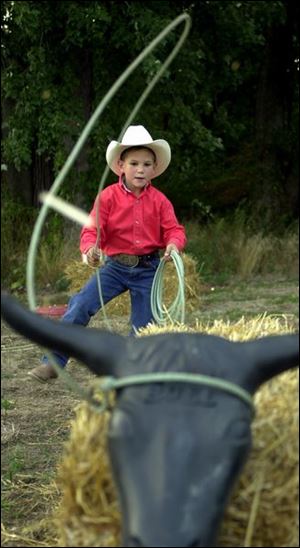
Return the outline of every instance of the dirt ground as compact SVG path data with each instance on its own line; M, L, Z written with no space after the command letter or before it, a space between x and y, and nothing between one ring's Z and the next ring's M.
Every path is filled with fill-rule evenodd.
M56 467L62 455L64 443L68 436L70 419L74 418L74 408L80 401L80 397L59 380L54 380L47 384L40 384L28 375L28 371L37 365L43 350L34 344L16 334L2 321L1 325L2 373L1 412L2 434L2 546L53 546L55 542L55 531L51 529L51 517L53 509L59 500L59 493L55 485ZM298 325L298 281L282 279L256 279L246 283L233 283L221 287L208 286L204 288L199 303L199 309L188 314L187 322L192 326L196 318L202 321L217 319L229 319L235 321L242 316L252 317L264 313L284 315L296 326ZM84 367L74 360L70 360L67 370L82 387L88 386L93 375ZM123 335L127 332L128 318L112 318L112 328ZM100 312L90 324L94 327L104 327Z

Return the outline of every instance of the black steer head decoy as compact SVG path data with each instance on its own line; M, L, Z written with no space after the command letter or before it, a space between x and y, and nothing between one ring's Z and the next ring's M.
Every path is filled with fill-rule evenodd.
M124 546L167 547L215 546L218 531L231 490L242 469L251 448L251 397L261 384L282 372L298 365L299 348L298 335L270 336L246 342L232 342L217 336L188 333L172 333L133 338L42 318L26 309L8 295L2 295L2 316L9 325L24 336L51 350L62 352L79 360L98 376L112 376L119 382L129 382L128 386L118 386L115 408L112 412L109 429L109 452L115 481L119 495L122 514ZM177 381L175 375L172 382L163 382L162 377L148 377L148 374L180 374ZM130 384L131 376L143 375L148 382L141 384ZM190 375L184 379L179 379L182 373ZM201 382L193 382L195 374Z

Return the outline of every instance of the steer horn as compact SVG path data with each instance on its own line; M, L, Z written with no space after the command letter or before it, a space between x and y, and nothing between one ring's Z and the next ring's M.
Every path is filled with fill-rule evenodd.
M297 334L284 334L286 335L268 336L263 338L242 343L241 352L241 357L243 361L248 361L253 364L249 370L249 374L246 383L248 390L253 393L257 390L260 385L275 376L291 368L298 366L299 362L299 338ZM244 365L241 362L241 367Z
M1 310L3 318L11 327L24 336L42 346L44 346L50 350L62 352L72 356L85 364L96 374L100 376L110 375L114 375L118 376L117 368L117 364L121 357L126 351L125 347L126 343L125 338L119 335L94 329L87 329L77 325L54 321L44 318L32 312L23 306L14 298L2 292L1 295Z

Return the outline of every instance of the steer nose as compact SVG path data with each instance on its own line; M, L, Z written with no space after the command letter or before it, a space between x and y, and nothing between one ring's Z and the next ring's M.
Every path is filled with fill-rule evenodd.
M198 540L188 544L177 544L173 542L172 544L159 544L155 543L155 544L151 543L151 547L148 548L169 548L170 546L175 547L177 546L183 548L193 548L200 547L201 545ZM148 545L144 544L141 540L136 537L131 537L129 540L128 544L125 544L125 546L130 547L135 547L144 548L148 547Z

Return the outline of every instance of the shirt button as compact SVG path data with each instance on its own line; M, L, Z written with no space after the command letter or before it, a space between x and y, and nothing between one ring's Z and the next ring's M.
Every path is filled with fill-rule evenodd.
M139 224L139 221L137 220L134 222L137 224Z
M135 241L137 244L141 242L138 240Z

